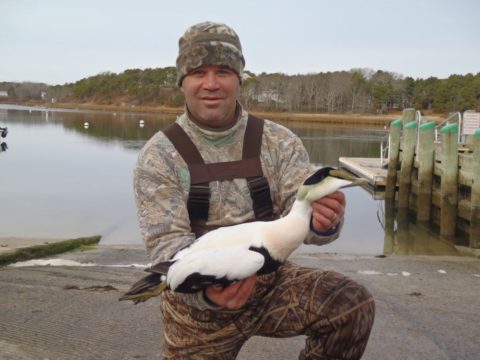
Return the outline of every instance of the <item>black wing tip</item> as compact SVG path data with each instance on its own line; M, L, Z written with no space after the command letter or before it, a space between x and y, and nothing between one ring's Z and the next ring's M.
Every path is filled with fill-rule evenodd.
M141 293L145 291L153 286L157 285L162 282L162 278L161 280L162 275L160 274L152 273L142 278L133 284L126 294L123 296L134 295Z
M126 294L124 295L117 300L120 301L132 301L134 305L136 305L142 302L144 302L148 299L133 299L127 296L129 295Z

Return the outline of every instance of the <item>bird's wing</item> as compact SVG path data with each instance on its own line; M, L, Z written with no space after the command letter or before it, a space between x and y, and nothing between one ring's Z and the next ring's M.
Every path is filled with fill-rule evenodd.
M247 249L251 246L261 246L261 230L263 222L251 222L241 224L223 227L217 229L209 232L199 238L190 246L180 251L174 256L173 260L178 260L192 253L196 253L200 251L205 251L209 250L234 247Z
M214 284L228 285L231 282L244 279L256 273L264 265L264 258L260 253L241 248L221 248L190 253L177 261L170 267L167 277L167 281L170 288L175 291L186 292L194 292Z
M145 269L146 272L161 274L166 275L168 272L169 267L172 265L173 261L165 261L167 262L162 262L154 264L150 266Z

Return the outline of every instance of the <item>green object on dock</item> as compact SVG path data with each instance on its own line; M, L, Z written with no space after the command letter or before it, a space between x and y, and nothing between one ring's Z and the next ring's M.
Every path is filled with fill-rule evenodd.
M435 122L429 122L425 123L420 126L420 130L425 130L434 129L436 126Z
M397 119L393 121L392 120L391 127L395 127L402 126L403 122L402 119Z
M480 129L477 129L474 133L473 135L476 137L480 137Z
M458 133L459 127L457 123L452 123L454 124L449 124L445 126L441 129L441 133L443 134L452 133Z
M416 121L412 121L410 122L405 125L405 129L409 129L416 128L417 124L417 122Z

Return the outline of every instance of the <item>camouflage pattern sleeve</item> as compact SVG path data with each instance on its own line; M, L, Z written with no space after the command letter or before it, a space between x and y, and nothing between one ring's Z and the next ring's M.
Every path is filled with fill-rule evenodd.
M177 252L183 248L189 246L196 238L191 231L188 213L186 205L190 183L188 168L171 143L162 132L159 132L147 143L140 153L134 173L134 190L140 227L145 246L152 262L155 263L168 260ZM192 294L181 294L183 302L200 310L213 308L206 301L202 292Z
M169 260L168 259L181 249L189 245L194 241L195 237L190 228L188 212L186 205L190 181L188 168L171 143L162 132L158 132L147 143L140 153L134 173L134 191L140 228L146 249L153 263Z

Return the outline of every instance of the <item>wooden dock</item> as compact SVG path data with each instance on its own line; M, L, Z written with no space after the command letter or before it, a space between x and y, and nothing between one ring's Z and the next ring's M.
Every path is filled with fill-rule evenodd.
M463 114L455 113L439 124L423 121L419 112L414 109L405 109L401 118L391 122L388 143L388 164L382 164L381 158L365 158L343 157L339 158L340 167L345 169L357 176L368 180L369 186L368 190L378 199L385 199L386 208L394 212L414 212L417 222L432 223L438 227L441 236L451 240L457 245L462 245L474 249L480 249L480 113L468 111ZM460 232L468 238L467 242L459 243L457 236ZM467 123L468 119L476 121Z
M381 166L381 158L374 158L340 157L339 160L340 167L345 169L357 176L363 178L367 179L371 188L375 191L381 191L385 189L387 181L387 169Z
M405 109L402 119L391 122L389 145L389 159L386 179L385 200L393 203L397 210L406 209L414 211L418 222L432 222L440 227L440 235L455 240L458 231L468 235L470 248L480 248L480 127L466 140L472 153L463 154L464 144L460 143L461 134L461 119L459 114L456 122L441 124L440 135L438 125L432 122L421 122L416 118L414 109Z

